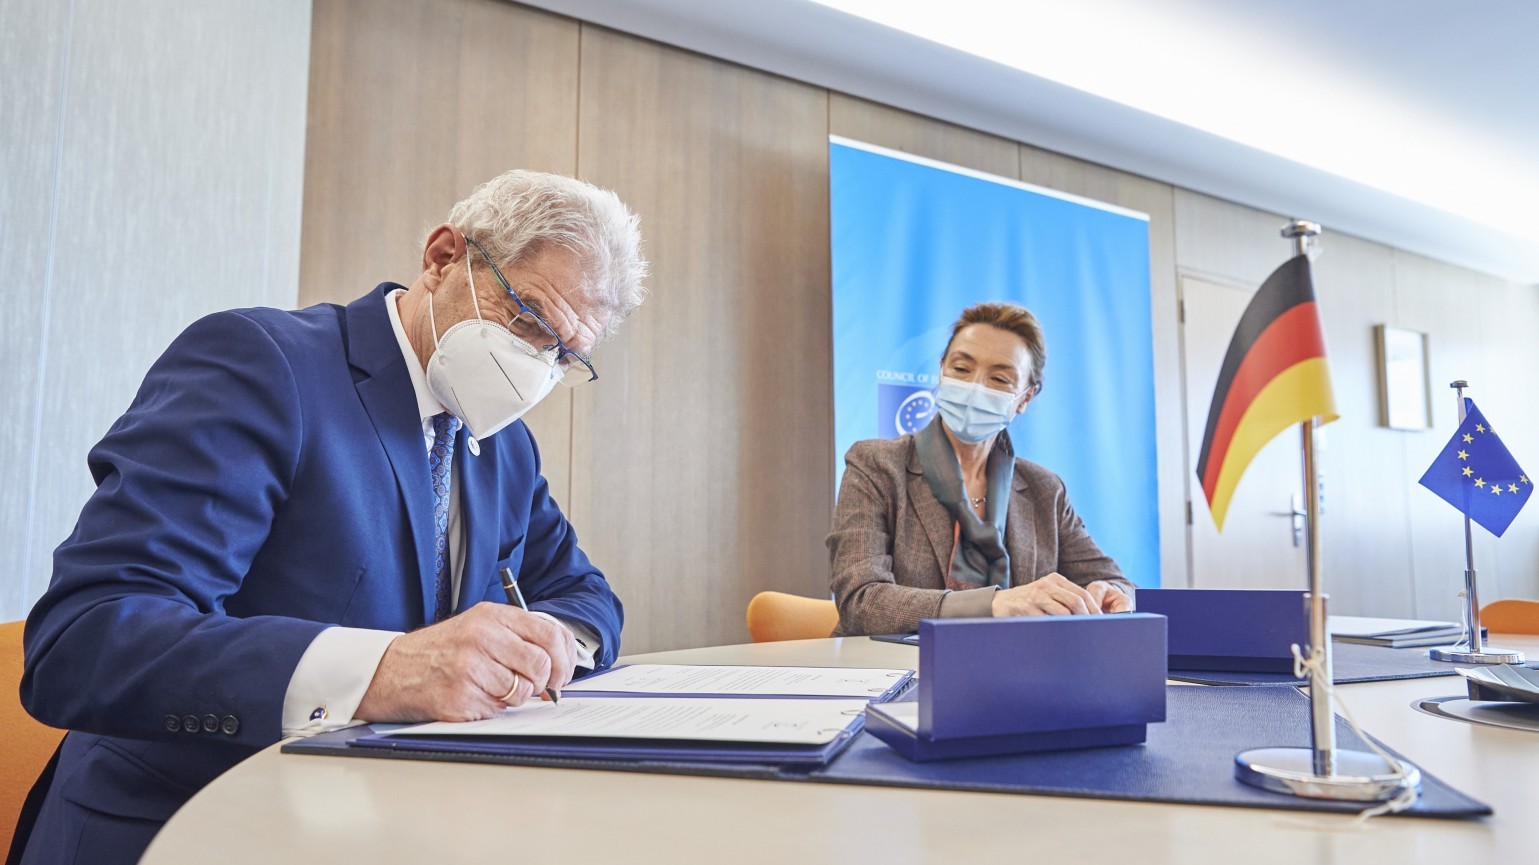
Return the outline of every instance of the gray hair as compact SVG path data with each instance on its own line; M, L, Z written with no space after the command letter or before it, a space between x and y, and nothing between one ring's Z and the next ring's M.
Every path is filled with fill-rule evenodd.
M638 219L615 193L569 177L515 168L484 183L452 208L447 220L467 236L475 239L499 265L517 262L550 243L575 253L588 280L583 293L610 316L600 338L605 338L643 302L647 292L642 283L649 271L642 253Z

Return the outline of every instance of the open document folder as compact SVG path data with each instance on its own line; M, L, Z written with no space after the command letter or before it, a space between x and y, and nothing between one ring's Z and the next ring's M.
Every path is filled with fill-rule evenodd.
M623 697L564 699L560 704L532 702L485 721L423 724L356 738L353 746L403 749L482 752L565 758L695 760L718 762L784 763L823 763L860 731L867 700Z
M689 761L774 764L822 764L847 745L862 728L867 703L891 699L913 679L911 670L669 665L631 665L589 677L564 688L561 703L530 702L487 720L457 723L439 722L380 730L351 739L350 747L450 754L488 754L569 759Z

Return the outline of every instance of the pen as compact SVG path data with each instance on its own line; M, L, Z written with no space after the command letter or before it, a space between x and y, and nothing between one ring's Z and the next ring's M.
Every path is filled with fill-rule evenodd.
M502 583L508 602L528 612L528 607L515 579L511 568L503 567L500 572ZM553 703L559 703L559 696L554 689L547 687L545 693Z

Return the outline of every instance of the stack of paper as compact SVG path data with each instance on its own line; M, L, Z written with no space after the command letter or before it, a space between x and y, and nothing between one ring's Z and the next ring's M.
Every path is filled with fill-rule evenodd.
M1407 647L1452 645L1458 642L1464 637L1464 627L1459 623L1439 621L1340 616L1329 616L1327 627L1334 639L1345 642L1400 648Z

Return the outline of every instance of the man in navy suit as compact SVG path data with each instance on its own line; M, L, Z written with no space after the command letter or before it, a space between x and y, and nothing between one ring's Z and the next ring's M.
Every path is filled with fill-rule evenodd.
M23 862L135 862L163 822L192 794L241 759L285 736L310 734L362 721L468 720L488 717L615 660L622 608L549 494L533 437L519 417L557 384L580 385L597 377L588 353L640 304L645 270L635 218L613 194L569 178L512 170L480 187L426 238L421 274L409 288L387 283L346 306L324 304L295 312L251 308L214 314L188 327L149 371L133 403L87 458L97 485L72 534L56 551L52 583L28 617L22 700L40 722L67 729ZM505 567L517 575L531 612L507 604L498 574Z

